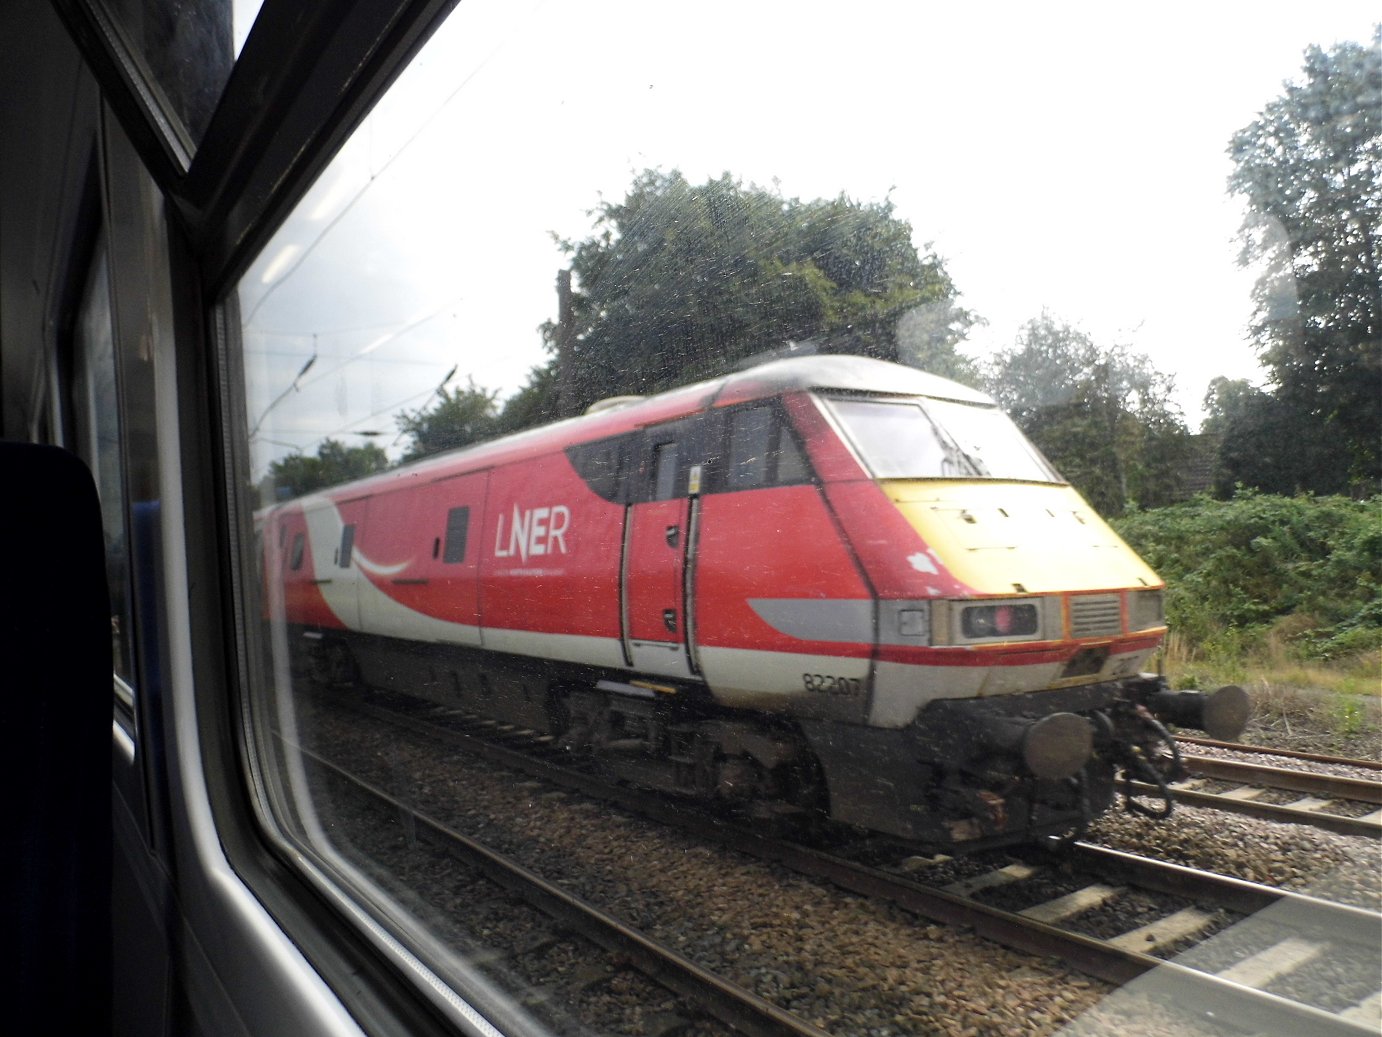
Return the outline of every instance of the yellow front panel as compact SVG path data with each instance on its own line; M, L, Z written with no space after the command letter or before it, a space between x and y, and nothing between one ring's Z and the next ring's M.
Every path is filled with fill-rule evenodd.
M1163 586L1161 580L1070 486L971 481L889 480L880 485L953 575L982 594L1006 595Z

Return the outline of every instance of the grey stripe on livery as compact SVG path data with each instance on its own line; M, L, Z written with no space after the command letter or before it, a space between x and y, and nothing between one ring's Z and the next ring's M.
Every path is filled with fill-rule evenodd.
M778 632L800 640L825 642L872 643L874 639L874 602L864 599L749 599L748 603L762 620Z

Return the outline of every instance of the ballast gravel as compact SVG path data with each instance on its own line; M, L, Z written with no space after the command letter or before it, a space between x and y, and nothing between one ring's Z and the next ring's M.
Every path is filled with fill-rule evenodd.
M1114 809L1094 823L1086 840L1121 850L1374 910L1382 909L1382 848L1375 839L1329 833L1307 825L1283 824L1183 804L1177 805L1169 819L1154 824Z

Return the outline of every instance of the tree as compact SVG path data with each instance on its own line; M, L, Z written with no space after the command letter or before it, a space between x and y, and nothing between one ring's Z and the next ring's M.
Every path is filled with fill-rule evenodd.
M1228 187L1246 199L1250 211L1242 231L1242 263L1264 266L1255 293L1254 334L1262 361L1271 371L1278 408L1312 419L1316 444L1324 437L1335 452L1345 454L1351 481L1376 484L1382 476L1382 274L1382 28L1378 26L1371 46L1347 42L1327 52L1314 45L1305 52L1304 82L1286 84L1285 92L1233 138L1229 150L1234 166Z
M506 400L496 420L496 434L507 434L551 421L557 416L557 375L553 364L534 366L530 371L527 382L512 396Z
M1219 377L1212 381L1203 401L1207 416L1201 430L1219 439L1214 485L1215 496L1229 500L1240 486L1274 494L1291 495L1304 492L1328 494L1349 483L1349 457L1319 433L1318 420L1302 408L1290 394L1272 394L1253 387L1246 381Z
M1147 357L1120 347L1100 348L1089 335L1045 312L1020 329L1014 348L996 356L989 367L985 386L1028 436L1103 515L1121 515L1130 503L1153 508L1176 499L1189 446L1189 433L1172 398L1174 379L1157 371Z
M327 439L321 443L315 456L295 454L274 462L270 466L268 475L261 486L261 496L267 500L289 499L372 474L388 467L388 459L383 449L372 443L350 448L335 439Z
M578 287L573 293L569 335L556 323L543 328L550 350L566 337L566 383L558 387L561 413L570 414L605 396L658 391L723 372L739 362L795 341L820 339L826 351L862 351L873 355L963 366L954 350L975 318L956 304L957 293L938 255L918 255L909 224L895 217L891 202L862 203L843 197L805 202L739 182L728 174L694 186L679 173L648 170L637 177L622 202L604 202L594 210L593 235L581 241L562 240ZM929 320L914 324L901 347L893 334L899 318L921 307L933 307Z
M411 444L401 460L407 462L488 439L499 433L497 398L498 392L477 387L472 377L466 387L449 390L443 387L436 391L437 401L429 407L421 407L413 411L402 411L395 418L402 434L411 437Z
M1210 435L1223 436L1228 432L1236 419L1256 404L1265 394L1244 379L1230 379L1220 376L1211 381L1204 396L1202 405L1206 415L1201 424L1201 433Z
M979 365L970 357L958 351L957 344L964 339L972 327L986 322L958 306L956 295L952 294L938 300L911 308L897 319L894 329L898 362L975 387L982 383L983 375Z

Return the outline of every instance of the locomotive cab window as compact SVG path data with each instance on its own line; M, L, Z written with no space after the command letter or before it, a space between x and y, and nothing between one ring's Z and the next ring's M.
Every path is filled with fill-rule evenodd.
M1002 411L995 407L933 399L910 401L877 399L835 398L827 403L872 472L881 479L965 478L1049 482L1063 481Z
M773 481L778 485L789 485L810 481L810 473L806 458L792 430L779 420L775 428L777 442L773 459L775 468Z

